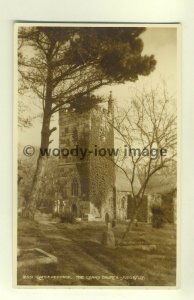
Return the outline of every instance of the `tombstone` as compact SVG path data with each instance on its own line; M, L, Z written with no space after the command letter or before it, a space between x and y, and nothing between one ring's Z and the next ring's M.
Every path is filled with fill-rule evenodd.
M107 229L104 233L103 231L102 237L101 244L105 246L105 247L114 248L115 248L115 238L114 233L112 229L112 225L109 221L107 224Z
M136 219L134 219L134 223L137 228L138 226L138 220Z
M105 222L108 227L109 219L109 214L107 212L105 215Z
M114 218L112 221L112 228L116 227L116 220Z

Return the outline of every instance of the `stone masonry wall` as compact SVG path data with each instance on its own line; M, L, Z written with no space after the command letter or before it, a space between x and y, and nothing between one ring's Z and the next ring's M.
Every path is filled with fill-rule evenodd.
M66 200L69 207L76 203L80 217L85 212L94 214L96 218L104 219L107 212L112 219L113 217L113 191L115 180L114 163L105 157L94 150L112 148L114 147L114 140L113 129L108 123L108 118L107 110L97 107L89 111L81 113L61 111L59 118L59 148L76 148L76 145L91 152L83 159L80 159L80 156L71 156L60 158L59 166L60 170L60 195L61 199ZM74 177L78 182L78 188L79 192L76 198L71 195L71 183ZM91 205L84 204L84 201L89 201Z

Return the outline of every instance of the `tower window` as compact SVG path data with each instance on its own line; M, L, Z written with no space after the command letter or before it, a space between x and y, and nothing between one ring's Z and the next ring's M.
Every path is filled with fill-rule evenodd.
M78 141L78 131L74 126L72 134L72 140L75 145Z
M68 147L70 146L70 141L71 140L67 139L65 141L65 146Z
M125 208L125 204L126 200L124 196L121 200L121 208L124 209Z
M73 196L78 196L78 183L76 178L74 178L71 185L72 195Z

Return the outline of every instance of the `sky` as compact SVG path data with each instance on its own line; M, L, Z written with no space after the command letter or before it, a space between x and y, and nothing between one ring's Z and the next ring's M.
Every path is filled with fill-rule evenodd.
M151 55L152 53L157 61L156 69L148 76L141 77L135 83L129 82L122 84L104 87L99 89L96 94L102 95L107 98L111 90L112 91L113 97L119 106L124 107L130 102L130 97L131 91L135 88L141 89L143 87L150 88L150 87L154 88L161 85L161 82L164 81L170 94L175 96L176 100L177 84L177 32L176 28L170 28L166 27L158 28L149 28L141 35L144 45L143 54ZM41 123L39 119L35 120L32 127L23 129L20 128L18 134L18 140L21 145L27 145L38 146L40 145ZM58 147L58 135L59 133L58 130L52 135L53 142L51 147ZM58 116L56 115L52 125L59 127L58 126ZM176 103L175 106L176 109Z

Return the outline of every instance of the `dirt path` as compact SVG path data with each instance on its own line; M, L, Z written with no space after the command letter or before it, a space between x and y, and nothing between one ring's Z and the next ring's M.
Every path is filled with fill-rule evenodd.
M44 235L52 245L53 249L53 253L58 259L58 268L61 274L66 275L71 275L76 281L76 285L127 285L126 281L120 279L109 269L105 263L103 263L103 259L99 260L89 252L85 248L83 245L76 241L65 236L64 232L63 232L54 224L47 220L42 220L39 222L41 225L41 230ZM101 245L96 243L95 245L94 243L90 245L95 248L93 252L100 251Z

